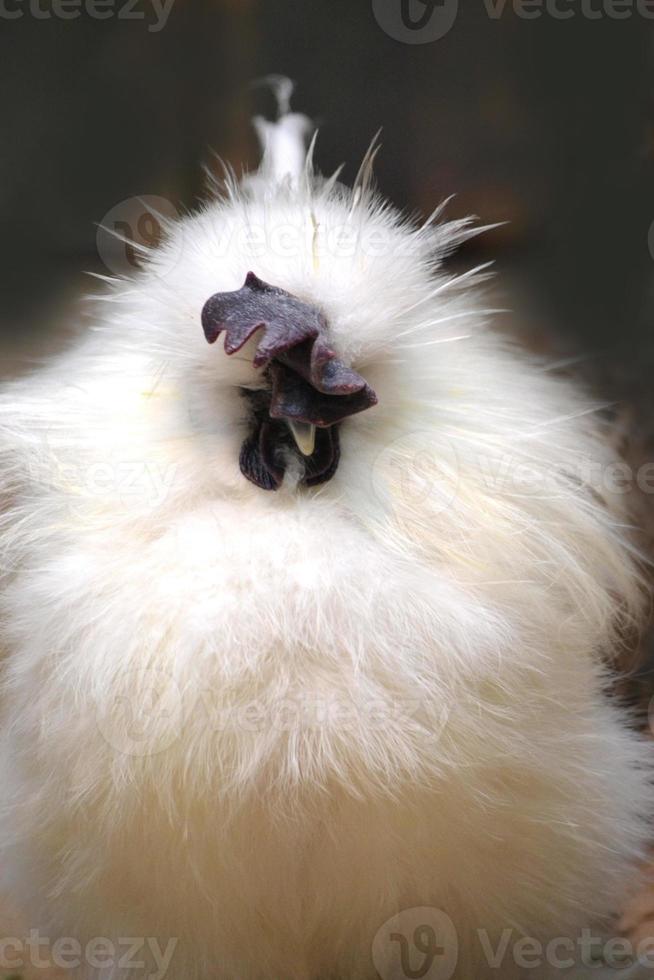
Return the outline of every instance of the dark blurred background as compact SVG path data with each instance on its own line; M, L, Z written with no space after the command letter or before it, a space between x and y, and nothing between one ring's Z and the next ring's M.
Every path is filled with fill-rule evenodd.
M104 5L86 9L82 0L2 0L0 7L0 178L1 254L0 347L37 341L61 292L89 289L82 270L104 268L96 243L97 223L130 197L157 195L177 209L192 208L204 189L203 163L211 159L211 148L236 166L256 164L257 150L248 119L254 110L261 111L263 95L249 82L271 72L286 73L298 82L294 106L318 119L321 129L316 160L325 172L345 161L350 179L373 133L384 126L376 173L382 190L400 207L427 213L443 198L456 192L450 215L476 214L485 222L508 219L511 224L470 245L459 261L495 257L512 306L529 309L527 328L550 333L562 349L596 353L615 350L642 363L649 340L654 269L648 238L654 217L654 115L653 111L654 21L644 16L645 0L558 0L558 10L574 12L566 20L530 5L530 19L507 0L502 12L488 0L465 0L445 36L423 43L407 43L389 35L376 18L373 0L173 0L167 18L148 0L99 0ZM431 9L419 0L386 0L391 21L404 1L415 18Z

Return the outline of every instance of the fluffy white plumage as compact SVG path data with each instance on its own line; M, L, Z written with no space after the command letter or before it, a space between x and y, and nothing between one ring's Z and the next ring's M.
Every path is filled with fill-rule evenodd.
M401 217L371 191L369 155L352 190L292 164L302 126L294 117L267 132L263 170L174 226L134 280L112 285L86 338L37 373L4 386L0 398L0 617L4 670L0 745L0 841L6 885L25 909L28 923L53 936L178 938L167 980L300 980L373 978L386 954L385 980L399 976L396 944L370 958L376 931L399 910L427 906L447 910L459 935L457 978L521 975L509 961L493 972L485 963L476 930L487 930L494 947L505 926L532 938L577 937L584 926L604 924L630 889L651 813L646 750L604 691L606 662L640 609L640 591L620 499L601 494L590 477L614 463L590 405L578 392L488 330L476 275L447 276L441 258L474 231L469 221L440 223L440 210L421 227ZM246 425L243 389L261 384L247 348L231 359L203 339L199 313L211 293L239 289L248 270L324 311L335 348L377 391L379 405L346 420L341 429L342 460L332 480L313 490L299 485L299 464L290 465L283 488L270 494L245 481L237 463ZM113 980L149 973L86 964L79 975Z

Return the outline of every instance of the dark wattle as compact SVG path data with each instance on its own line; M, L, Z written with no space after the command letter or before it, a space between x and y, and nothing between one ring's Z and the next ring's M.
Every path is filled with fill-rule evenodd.
M286 422L268 417L268 397L265 391L247 391L243 394L248 397L252 407L251 431L242 445L239 458L241 472L252 483L264 490L277 490L282 484L289 454L293 454L302 461L305 471L303 482L308 486L316 486L330 479L336 471L340 456L340 447L337 425L317 430L314 453L310 457L299 456L293 439Z
M318 430L316 434L316 448L314 454L306 459L306 469L305 482L307 486L315 486L328 481L335 474L340 458L340 442L338 426L335 425L329 428Z

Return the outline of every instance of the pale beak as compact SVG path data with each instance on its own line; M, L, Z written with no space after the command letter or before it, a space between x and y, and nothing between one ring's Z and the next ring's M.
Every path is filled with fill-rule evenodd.
M316 426L309 423L286 419L287 423L296 444L300 452L307 457L312 455L315 449L316 433Z

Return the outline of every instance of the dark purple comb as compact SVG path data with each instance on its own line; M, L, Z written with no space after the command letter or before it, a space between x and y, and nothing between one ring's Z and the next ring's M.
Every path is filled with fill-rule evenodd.
M323 429L331 427L350 415L363 411L377 403L377 396L362 377L342 362L327 342L327 321L319 310L281 289L263 282L253 272L249 272L240 290L214 294L206 303L202 312L202 324L207 341L212 344L224 333L224 349L229 356L239 351L258 330L263 331L253 358L253 366L265 370L271 385L270 399L266 406L269 419L309 424ZM271 430L258 406L259 428L244 445L241 455L241 467L245 475L259 486L280 486L285 467L281 450L286 446L279 427L275 427L276 439L271 441ZM337 465L337 439L322 440L319 451L306 459L307 483L319 482L316 466L320 457L323 479L329 479ZM244 467L243 457L246 447L257 444L257 459ZM333 458L328 459L327 442L334 445Z

